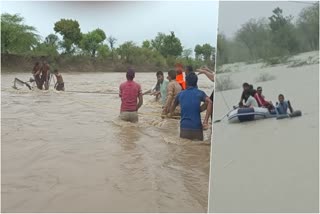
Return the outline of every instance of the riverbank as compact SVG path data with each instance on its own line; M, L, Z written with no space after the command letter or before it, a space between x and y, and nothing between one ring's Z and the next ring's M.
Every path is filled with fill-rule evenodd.
M63 73L81 72L85 73L88 72L92 73L97 72L125 72L128 67L132 67L136 70L140 72L155 72L159 70L168 70L168 66L160 66L146 62L140 65L132 64L125 63L119 60L115 59L113 60L108 58L106 59L97 59L86 56L59 56L55 58L47 59L52 68L57 68ZM41 60L41 56L30 56L7 54L1 54L1 73L29 73L33 69L34 63Z

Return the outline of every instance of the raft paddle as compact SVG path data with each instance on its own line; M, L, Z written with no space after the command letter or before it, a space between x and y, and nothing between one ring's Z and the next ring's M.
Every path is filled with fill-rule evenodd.
M220 122L231 112L239 107L238 105L236 106L234 106L234 108L228 112L220 119L214 121L214 123L216 123Z

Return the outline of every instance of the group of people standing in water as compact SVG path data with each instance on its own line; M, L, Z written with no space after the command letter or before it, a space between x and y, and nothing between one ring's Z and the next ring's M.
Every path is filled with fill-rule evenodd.
M156 100L161 99L162 108L161 117L164 118L180 118L180 137L195 140L203 140L203 130L209 129L209 117L212 121L213 101L214 91L209 98L206 93L198 88L198 75L205 74L213 83L215 73L206 66L197 69L198 74L195 73L192 66L184 66L179 63L175 65L175 69L168 70L166 79L163 72L161 71L156 72L157 82L151 89L143 93L142 92L141 85L134 81L135 75L135 71L132 69L128 69L126 73L126 81L121 84L119 88L119 97L121 98L120 115L120 119L134 123L138 121L138 111L143 104L143 95L150 94L156 96ZM51 80L50 67L46 60L42 58L42 62L36 62L32 71L33 77L38 89L43 90L48 90ZM59 91L64 91L64 84L62 76L56 68L53 72L57 80L54 88ZM203 123L201 120L201 112L203 112L206 111Z
M43 58L42 57L42 62L36 62L32 70L33 77L38 89L43 90L48 90L49 88L51 77L52 77L50 73L50 67L46 60ZM59 91L64 91L64 82L62 76L59 72L58 69L54 69L53 72L55 76L57 81L54 86L55 89Z
M247 83L243 83L242 88L243 86L243 91L240 99L239 106L241 108L246 108L259 107L266 108L268 109L270 113L285 114L287 114L288 108L290 111L290 113L293 113L293 109L291 105L290 101L286 101L283 94L279 94L278 97L278 101L274 107L273 103L271 101L267 101L262 93L262 87L258 86L256 90L252 87L254 86Z
M127 81L121 84L119 88L119 95L121 99L120 118L125 121L138 122L138 109L143 105L143 95L150 94L156 96L156 100L161 99L162 109L162 118L171 118L180 116L180 137L195 140L203 140L203 130L208 129L209 118L212 118L213 104L213 91L210 97L205 94L202 90L198 89L198 74L204 74L213 82L214 80L214 72L205 66L195 70L200 73L195 73L192 66L184 66L179 63L175 65L175 70L169 70L166 79L163 72L159 71L156 73L157 83L150 89L143 93L140 85L134 81L135 73L134 69L128 69L126 75ZM205 117L202 123L201 119L201 112L206 111Z

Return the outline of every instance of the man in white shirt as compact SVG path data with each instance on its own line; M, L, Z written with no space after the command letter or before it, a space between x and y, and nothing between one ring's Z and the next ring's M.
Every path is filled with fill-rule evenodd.
M251 108L254 107L258 107L258 104L255 98L252 96L251 95L252 91L251 93L250 90L246 90L244 94L244 95L247 100L244 105L243 107Z

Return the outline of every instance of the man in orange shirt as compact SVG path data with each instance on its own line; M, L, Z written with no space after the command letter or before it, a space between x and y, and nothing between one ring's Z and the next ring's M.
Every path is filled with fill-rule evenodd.
M183 91L184 90L186 89L186 84L185 80L184 73L183 65L181 63L177 63L175 66L176 74L176 80L180 85Z

